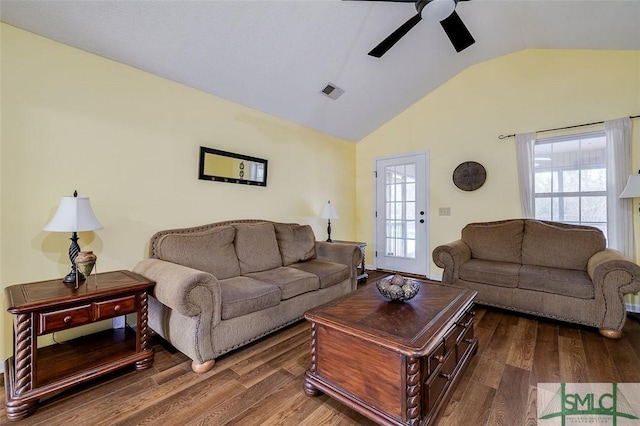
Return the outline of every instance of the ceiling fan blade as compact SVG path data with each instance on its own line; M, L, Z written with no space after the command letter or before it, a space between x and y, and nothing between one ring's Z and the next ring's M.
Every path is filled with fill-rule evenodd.
M383 55L405 35L421 20L420 14L417 14L411 18L375 47L367 55L373 56L379 58Z
M455 10L452 14L440 22L443 28L457 52L460 52L475 43L475 40L468 30Z

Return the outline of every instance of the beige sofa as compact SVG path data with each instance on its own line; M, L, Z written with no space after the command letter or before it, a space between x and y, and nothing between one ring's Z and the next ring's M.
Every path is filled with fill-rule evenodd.
M621 338L626 316L623 294L640 292L640 267L615 250L607 249L604 235L598 228L526 219L515 219L502 221L470 224L462 229L461 239L438 247L433 252L433 259L437 266L444 268L443 283L469 288L477 291L477 303L599 328L601 334L611 338Z
M310 226L254 220L238 220L217 223L191 228L162 231L155 234L151 239L148 258L136 265L134 271L157 282L152 295L149 299L149 327L179 350L192 359L192 369L196 372L205 372L212 368L217 357L303 318L304 311L357 289L357 266L361 260L361 252L357 245L317 241Z

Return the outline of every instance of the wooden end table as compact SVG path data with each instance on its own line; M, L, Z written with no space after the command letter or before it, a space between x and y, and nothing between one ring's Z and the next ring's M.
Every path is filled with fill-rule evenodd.
M368 274L366 271L366 263L365 259L367 242L361 242L338 240L334 240L333 243L343 243L354 244L358 246L362 254L362 259L360 264L358 267L358 275L356 279L359 283L364 282L368 279Z
M472 355L477 352L477 342L473 328L473 303L475 291L419 280L422 286L417 296L405 303L387 302L372 284L307 312L304 317L312 323L311 366L305 374L304 388L307 395L314 396L323 392L380 424L395 425L418 425L433 424L439 412L444 406Z
M152 366L154 352L148 341L147 308L148 294L156 283L137 274L127 271L115 271L90 276L77 287L64 285L60 279L9 286L5 290L9 312L15 316L14 327L14 353L5 363L6 416L10 420L21 420L34 412L40 399L134 363L136 370L143 370ZM121 329L112 329L41 348L37 344L38 336L44 335L111 318L133 313L137 314L136 331L127 326Z

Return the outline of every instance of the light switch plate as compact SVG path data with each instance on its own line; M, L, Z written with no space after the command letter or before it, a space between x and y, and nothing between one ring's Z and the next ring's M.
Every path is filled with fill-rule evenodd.
M449 207L440 207L439 210L439 215L442 216L450 216L451 214L451 208Z

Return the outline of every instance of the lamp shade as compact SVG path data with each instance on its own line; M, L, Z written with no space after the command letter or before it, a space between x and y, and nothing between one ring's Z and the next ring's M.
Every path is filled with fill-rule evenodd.
M619 198L633 198L640 197L640 174L636 175L630 175L627 182L626 186L622 192L619 196Z
M88 197L84 197L62 196L58 209L52 219L43 229L47 231L60 232L77 232L98 230L104 228L94 214Z
M324 207L320 216L323 219L339 219L339 217L335 208L333 204L329 201L328 202Z

